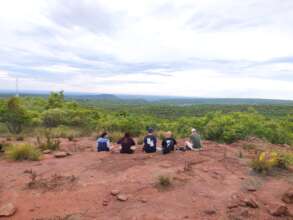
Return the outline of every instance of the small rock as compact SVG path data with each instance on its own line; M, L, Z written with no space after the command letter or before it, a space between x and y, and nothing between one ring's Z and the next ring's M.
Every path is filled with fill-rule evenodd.
M0 207L0 217L8 217L14 215L16 211L16 207L11 203L8 203Z
M211 208L204 210L204 213L208 215L212 215L216 214L216 210L214 208Z
M244 200L244 204L245 202L246 206L253 208L258 208L259 207L257 202L256 202L255 198L251 197L249 198L245 198Z
M147 203L147 199L143 198L139 199L139 201L143 203Z
M286 192L284 194L282 198L283 201L288 204L292 204L293 202L293 188L290 189Z
M118 201L127 201L128 199L128 197L127 196L122 194L119 194L116 196Z
M68 156L66 152L63 152L62 151L54 153L54 157L59 158L63 158L67 156Z
M247 191L253 192L257 190L257 188L255 186L251 185L247 185L246 187Z
M71 156L72 154L73 153L67 152L66 151L67 156Z
M103 206L108 206L109 201L106 199L104 199L103 202Z
M44 149L43 154L50 154L52 151L48 149L49 150L45 150Z
M111 191L111 195L116 196L120 193L120 191L115 189Z
M285 205L281 204L272 204L274 205L270 205L269 210L270 214L274 216L287 216L288 214L288 209Z

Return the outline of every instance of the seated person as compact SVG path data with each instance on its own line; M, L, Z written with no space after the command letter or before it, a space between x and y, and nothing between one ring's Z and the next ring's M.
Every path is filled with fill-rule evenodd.
M98 137L96 144L97 142L97 150L98 152L105 151L109 151L111 150L110 141L108 137L108 136L107 132L103 132L100 137Z
M162 153L165 154L170 153L172 150L173 152L177 143L175 139L172 137L172 133L173 132L169 131L167 133L166 131L165 137L162 142Z
M191 132L190 141L186 141L185 144L186 144L186 148L189 150L194 150L201 149L202 147L200 135L197 133L196 129L192 128Z
M121 145L120 153L125 153L130 154L134 153L135 147L135 143L133 139L131 137L129 133L125 133L124 137L120 139L120 140L116 143Z
M156 149L157 139L153 134L153 129L151 128L148 129L148 133L144 138L144 145L143 150L147 153L152 153L156 152Z

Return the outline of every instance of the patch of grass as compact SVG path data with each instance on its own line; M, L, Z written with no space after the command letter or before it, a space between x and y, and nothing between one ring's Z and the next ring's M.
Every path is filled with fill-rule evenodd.
M38 149L33 146L29 144L21 144L19 145L11 145L5 152L6 157L12 160L18 160L16 161L26 160L30 160L35 161L40 159L41 153Z
M278 154L275 152L261 152L256 155L256 158L251 161L251 166L254 171L258 173L262 173L267 174L272 168L277 166L278 162Z
M157 185L162 188L167 188L171 186L172 182L171 178L169 176L161 175L159 177L158 175Z
M265 174L272 170L273 168L277 168L288 169L290 165L291 167L293 164L293 154L292 152L272 151L269 151L265 152L261 152L257 154L256 158L252 160L251 165L252 169L257 172L260 173L265 173Z
M293 153L291 152L280 152L278 158L278 167L285 169L287 169L291 166L293 166Z
M42 142L40 137L37 137L37 139L38 147L43 150L52 150L54 151L59 149L60 147L60 141L52 138L48 135L47 134L45 142Z

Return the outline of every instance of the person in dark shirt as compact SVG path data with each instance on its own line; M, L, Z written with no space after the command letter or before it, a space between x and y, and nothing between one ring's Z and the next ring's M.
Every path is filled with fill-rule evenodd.
M170 153L170 152L175 150L175 147L177 143L175 139L172 137L172 133L173 132L170 131L166 132L165 137L162 142L162 152L163 154L167 154Z
M156 149L157 139L153 134L153 129L151 128L148 129L148 133L144 138L144 145L143 150L147 153L152 153L156 152Z
M117 144L121 145L120 153L123 153L130 154L134 153L135 147L135 143L133 139L131 137L129 133L125 133L124 137L120 139L117 143Z

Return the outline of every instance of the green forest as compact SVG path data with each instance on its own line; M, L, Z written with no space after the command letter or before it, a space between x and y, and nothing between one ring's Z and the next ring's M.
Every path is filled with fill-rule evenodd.
M177 105L171 105L159 103L119 103L103 101L64 99L64 92L53 92L47 97L28 96L26 97L4 97L0 99L0 136L16 136L16 137L41 135L49 131L53 137L61 137L72 138L97 134L102 131L108 131L113 141L124 132L130 132L133 136L138 137L142 136L145 132L147 127L154 128L158 136L164 131L171 130L177 138L188 137L192 127L196 128L204 139L227 143L232 143L238 140L245 139L251 136L265 139L270 142L276 144L293 144L293 106L287 105L206 105L208 104L183 106Z

